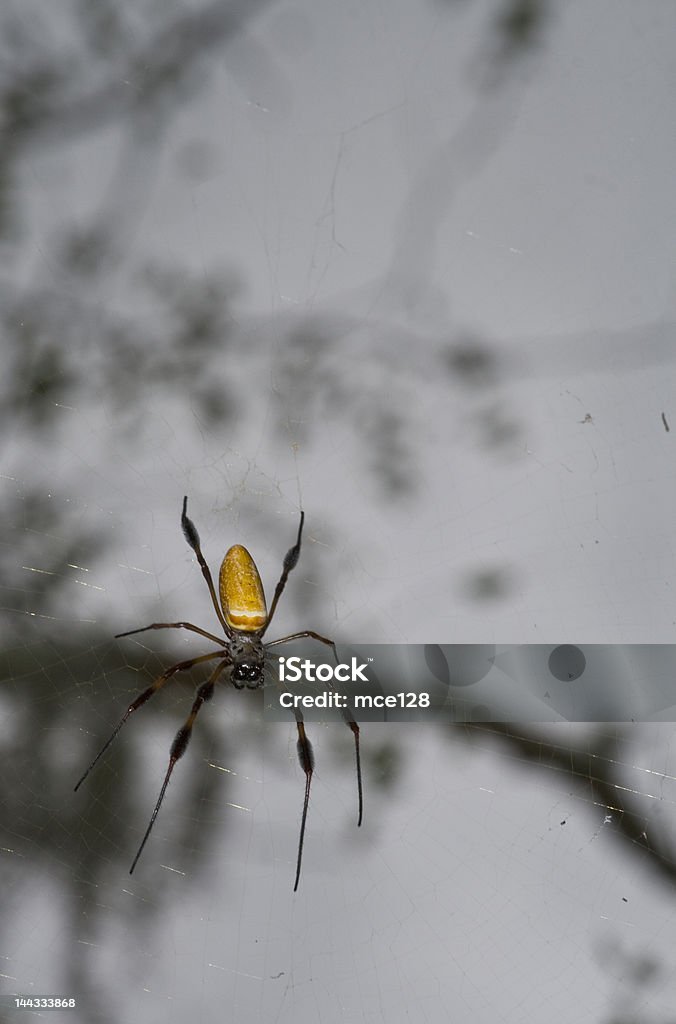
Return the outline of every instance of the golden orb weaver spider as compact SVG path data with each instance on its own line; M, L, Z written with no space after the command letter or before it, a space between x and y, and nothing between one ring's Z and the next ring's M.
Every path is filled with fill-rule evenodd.
M301 510L297 539L284 558L282 572L276 586L269 614L260 575L252 557L244 546L234 545L225 554L219 572L219 604L210 570L202 553L197 529L187 514L187 495L183 501L181 524L185 538L195 554L208 587L214 609L225 634L225 640L189 622L157 623L115 635L120 638L156 629L187 629L217 644L220 649L175 664L163 673L130 704L110 737L86 770L75 787L76 791L110 746L129 717L152 697L177 673L212 660L219 661L207 680L199 686L189 715L177 733L171 746L168 768L148 826L130 869L131 875L142 853L161 807L173 769L187 748L195 720L203 705L213 698L215 686L223 672L230 668L229 679L237 689L257 689L264 684L265 654L267 649L296 639L311 638L331 647L337 662L336 646L333 641L312 630L304 630L264 644L263 637L271 622L290 573L296 565L300 555L304 516ZM296 709L294 713L298 732L297 750L300 764L305 774L305 791L298 846L294 892L298 889L314 759L313 748L306 734L302 713ZM362 824L363 802L359 739L359 727L349 711L343 711L344 719L354 735L358 793L358 826Z

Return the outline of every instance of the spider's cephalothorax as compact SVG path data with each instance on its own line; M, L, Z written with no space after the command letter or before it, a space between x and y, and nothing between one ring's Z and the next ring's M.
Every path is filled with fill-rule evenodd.
M184 754L189 742L194 722L202 706L213 697L215 686L221 676L238 688L256 689L263 685L266 649L295 639L312 638L331 647L337 660L336 648L333 641L312 630L304 630L264 644L263 637L271 622L290 573L298 563L305 514L301 511L296 543L286 554L269 613L260 576L252 557L243 545L235 545L226 552L219 573L219 604L210 570L202 553L198 531L187 514L187 497L184 497L181 524L186 539L196 556L210 593L211 601L225 636L219 636L189 622L156 623L120 634L118 638L157 629L184 629L197 634L216 644L216 650L173 664L130 704L109 739L76 785L76 791L111 744L129 716L161 689L173 675L210 661L218 662L207 680L198 687L190 713L172 743L166 775L147 829L130 869L132 874L148 839L161 805L175 764ZM302 713L295 709L298 738L297 749L300 763L305 775L305 793L299 839L294 890L298 888L314 758L312 747L306 735ZM348 709L342 711L345 722L353 733L355 744L359 809L357 825L361 825L363 807L358 725Z
M264 646L259 639L243 640L235 637L230 643L230 650L232 658L232 664L231 681L237 689L247 688L256 689L262 686L264 682L264 671L265 663Z

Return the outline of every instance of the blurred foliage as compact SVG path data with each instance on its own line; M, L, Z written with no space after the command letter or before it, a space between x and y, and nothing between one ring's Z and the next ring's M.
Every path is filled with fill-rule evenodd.
M150 393L161 392L169 408L173 400L189 408L195 422L212 431L223 431L239 417L249 380L255 379L265 350L237 327L234 307L240 292L233 275L209 269L198 277L179 265L143 264L130 270L135 296L120 308L98 296L110 295L109 280L129 264L127 233L152 187L160 147L187 101L207 85L219 55L272 0L159 5L148 0L79 0L67 9L32 0L0 11L0 238L3 273L0 283L0 332L3 370L0 391L0 420L5 438L20 434L22 451L33 448L43 455L58 442L61 408L105 407L118 435L137 440ZM329 416L349 419L358 435L368 474L387 498L400 498L417 487L417 440L410 430L410 340L398 368L394 341L385 325L381 340L373 339L371 364L392 360L393 372L384 388L369 384L356 362L340 352L354 325L319 323L316 317L290 327L274 368L263 366L264 379L279 381L280 394L292 396L300 431ZM29 233L26 158L34 165L41 153L85 140L111 126L118 132L120 156L109 181L101 181L101 203L86 216L64 211L57 232L42 244L48 256L35 272L28 269L21 246ZM53 572L27 593L15 576L16 548L40 533L58 532L53 502L46 525L38 491L28 493L6 494L4 512L9 524L20 524L0 557L3 585L11 592L24 592L28 610L43 612L50 587L58 592L64 560L74 556L67 543L53 559ZM543 2L496 2L494 28L505 47L529 45L544 16ZM491 349L480 341L468 340L446 354L440 340L438 359L448 374L479 387L493 382ZM78 534L77 549L92 556L103 537ZM498 443L505 435L503 425L483 431L486 443ZM397 373L405 386L391 388Z
M78 771L111 731L113 704L95 712L88 688L115 693L136 693L172 655L170 637L157 637L161 657L130 665L110 643L105 622L90 628L84 642L75 624L66 631L69 589L80 566L93 566L111 535L91 517L73 516L72 496L83 494L94 466L59 473L62 408L77 410L84 430L89 410L104 411L111 426L111 447L139 444L150 394L160 393L163 407L187 409L197 425L224 434L239 415L257 375L292 397L300 431L332 415L354 424L365 465L386 496L399 497L417 485L417 443L410 430L411 381L418 358L417 341L386 324L372 344L345 356L345 341L355 335L355 323L305 316L287 329L273 368L266 362L268 349L237 323L235 308L241 287L235 275L210 268L195 276L174 252L170 263L134 256L130 240L154 185L160 151L180 113L210 81L224 51L273 0L206 0L198 4L144 0L76 0L69 7L30 0L0 9L0 423L7 452L2 508L7 526L0 551L1 601L7 645L0 669L0 682L15 724L3 756L5 845L84 882L70 906L74 933L89 919L95 931L97 880L115 850L124 868L147 810L138 805L129 735L115 744L78 804L70 798ZM115 133L118 155L87 213L76 203L78 149L67 158L74 208L56 211L58 227L45 230L33 205L31 184L40 177L40 156L88 142L105 131ZM202 771L207 750L219 742L212 719L205 715L195 736L183 806L175 812L181 849L207 850L208 828L198 844L191 839L194 803L209 801L219 773ZM492 379L490 348L471 339L453 352L442 338L428 345L430 371L480 386ZM365 765L373 754L374 778L383 787L394 786L401 770L396 748L387 742L364 751ZM175 702L157 700L145 717L182 714ZM197 138L189 174L196 176L195 158L209 159L209 146ZM72 978L70 989L86 992L85 978ZM195 679L177 681L173 692L191 689ZM385 386L380 386L380 364L392 368ZM375 371L368 380L361 359L369 358ZM513 18L503 24L514 37Z
M504 46L513 52L523 48L533 46L538 40L538 34L542 26L545 15L545 0L510 0L499 13L497 21L498 29L498 34Z
M4 861L18 878L28 854L77 884L77 899L66 900L72 933L95 940L99 917L97 879L114 852L123 871L146 819L128 742L142 745L141 730L126 729L78 803L71 799L76 774L109 735L114 701L93 716L87 688L94 685L126 698L171 661L171 640L165 637L162 657L130 665L98 627L83 644L75 632L48 639L43 618L38 643L34 637L36 617L49 615L76 566L93 562L103 549L103 535L90 526L67 524L68 493L79 481L52 479L62 493L49 495L31 478L33 457L49 461L56 449L59 407L105 407L117 431L135 444L149 390L185 404L199 423L223 432L236 420L248 394L241 381L260 369L258 347L237 326L234 308L240 289L234 277L210 269L197 277L176 263L133 266L135 300L103 307L98 295L125 255L125 226L142 214L144 196L152 187L159 149L186 103L205 87L224 49L272 0L160 4L152 0L78 0L69 7L28 0L0 10L0 330L1 348L0 421L6 445L20 435L21 466L6 468L2 507L7 527L0 552L5 634L12 637L0 663L0 681L12 724L3 752L5 846L19 854ZM409 425L412 396L424 406L426 374L451 378L478 392L492 388L500 372L492 346L481 338L420 339L385 325L379 343L345 353L343 343L355 324L306 317L285 335L274 375L265 367L266 379L293 396L300 431L331 415L351 421L365 461L387 497L399 497L417 484L417 447ZM27 223L28 160L112 127L121 135L118 183L102 182L99 208L78 219L66 209L58 234L43 243L49 254L41 270L33 271L22 247L36 227ZM200 835L195 839L193 807L222 800L222 773L203 770L207 752L226 749L211 717L203 714L184 768L189 784L173 814L177 848L194 852L193 870L200 867L208 850L210 823L200 815ZM493 83L518 58L540 42L551 6L542 0L495 0L487 50ZM607 778L592 773L592 750L547 749L538 733L518 736L497 725L492 734L524 762L540 766L548 758L605 804L617 799L615 760L609 756ZM383 790L395 787L401 771L401 749L387 741L364 749L365 777ZM631 854L646 852L673 885L673 857L669 844L643 851L641 811L627 804L620 828ZM499 445L515 435L517 424L497 406L487 406L478 414L486 445ZM508 585L500 570L488 568L467 582L477 598L498 597ZM145 718L170 714L173 728L185 712L184 703L157 700ZM362 369L367 358L382 365L382 385L375 389ZM151 901L135 900L134 913L154 913L163 905L161 892ZM72 978L67 990L87 993L86 972ZM184 698L195 683L190 677L175 684ZM246 742L251 734L242 728L233 742ZM14 469L22 484L8 487ZM208 145L197 140L198 151L208 156Z

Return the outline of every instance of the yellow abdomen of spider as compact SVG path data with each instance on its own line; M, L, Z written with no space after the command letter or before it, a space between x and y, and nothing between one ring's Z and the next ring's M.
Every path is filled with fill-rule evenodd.
M219 575L219 588L220 600L225 619L229 627L238 632L254 633L264 628L268 619L265 595L259 573L252 557L246 548L241 545L234 545L227 552L222 562Z

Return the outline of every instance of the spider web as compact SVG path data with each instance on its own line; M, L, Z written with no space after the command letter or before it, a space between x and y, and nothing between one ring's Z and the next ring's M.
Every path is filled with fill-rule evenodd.
M2 198L5 542L3 546L2 851L4 878L0 993L74 995L73 1021L442 1021L673 1021L675 766L673 724L444 727L372 724L362 730L366 820L359 831L352 737L339 719L311 725L316 760L300 890L292 892L304 779L295 754L295 727L262 722L262 696L222 686L201 714L135 875L127 875L166 770L169 747L204 673L177 678L132 717L77 795L71 789L134 696L169 665L205 649L201 639L178 630L113 640L113 634L154 621L188 621L218 631L203 578L179 527L184 493L213 573L230 543L250 548L270 595L304 507L305 544L274 621L275 636L307 627L357 643L671 643L673 639L673 309L668 300L674 237L663 211L672 190L673 134L665 130L671 7L572 3L563 15L537 3L393 4L389 5L176 5L158 21L153 5L103 4L70 20L39 4L3 15L15 62L7 72L8 149Z

